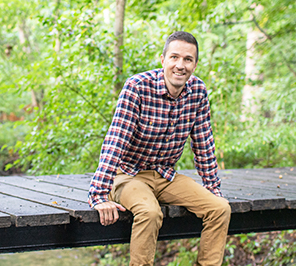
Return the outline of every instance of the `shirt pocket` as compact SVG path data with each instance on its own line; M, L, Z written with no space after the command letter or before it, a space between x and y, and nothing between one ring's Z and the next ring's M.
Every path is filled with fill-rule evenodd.
M141 116L139 120L138 127L137 126L138 135L144 138L155 141L161 141L165 134L167 130L168 126L168 119L164 118L160 118L145 116Z

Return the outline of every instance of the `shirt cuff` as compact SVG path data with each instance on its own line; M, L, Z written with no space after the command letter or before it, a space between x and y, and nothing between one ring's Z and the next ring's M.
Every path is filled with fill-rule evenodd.
M108 198L108 194L103 194L105 195L101 195L89 196L88 201L89 204L91 208L94 208L95 205L105 202L109 201Z
M215 195L219 197L224 197L222 193L220 188L215 188L209 191L211 192Z

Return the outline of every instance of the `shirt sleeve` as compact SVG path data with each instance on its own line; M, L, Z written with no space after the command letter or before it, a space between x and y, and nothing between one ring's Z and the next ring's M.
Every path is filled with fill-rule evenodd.
M131 138L139 118L139 114L140 98L135 86L131 85L131 82L127 81L124 86L120 94L113 119L106 136L102 145L99 163L98 167L91 181L88 200L89 205L93 208L96 204L108 201L108 195L112 188L113 180L120 162L121 157Z
M191 147L194 154L194 160L195 166L199 175L201 176L203 185L206 188L214 194L218 196L223 196L220 187L221 181L217 174L218 167L217 166L217 162L215 154L215 146L210 120L210 107L208 97L205 89L204 97L201 100L199 108L196 116L196 120L191 132Z

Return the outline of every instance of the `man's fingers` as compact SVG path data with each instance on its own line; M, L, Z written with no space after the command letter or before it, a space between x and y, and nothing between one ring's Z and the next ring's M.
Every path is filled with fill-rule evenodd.
M102 210L98 210L101 224L104 225L105 225L105 221L104 212Z
M117 212L116 208L115 208L112 206L110 206L107 211L107 214L105 218L106 225L108 225L113 224L116 220L114 222L114 216L113 214L115 210Z
M114 219L112 223L113 224L114 223L118 220L119 216L117 209L116 208L113 212L113 219Z
M126 211L126 210L123 206L119 204L114 202L116 207L121 211Z
M94 208L99 212L100 220L101 224L105 226L115 223L118 219L119 217L118 213L117 208L122 211L125 211L125 208L119 204L116 204L118 203L107 201L109 202L104 202L96 205Z

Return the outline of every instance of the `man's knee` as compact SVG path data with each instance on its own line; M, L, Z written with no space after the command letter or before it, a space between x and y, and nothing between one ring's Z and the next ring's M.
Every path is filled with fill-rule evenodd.
M211 205L206 211L204 217L203 215L203 220L204 222L209 221L220 221L223 223L229 223L230 219L231 212L231 208L229 204L225 199L218 197L215 196L214 200Z
M218 199L216 209L215 207L215 211L216 215L222 218L222 217L227 221L229 221L231 213L231 208L229 204L225 199L221 198L216 198Z
M145 216L147 219L152 220L162 220L163 218L163 214L161 210L161 208L144 208L137 214L140 215Z
M140 219L143 223L144 222L151 224L155 224L155 226L160 227L161 227L163 219L163 214L161 210L161 208L153 208L149 207L147 208L143 208L136 213L134 214L136 220Z

